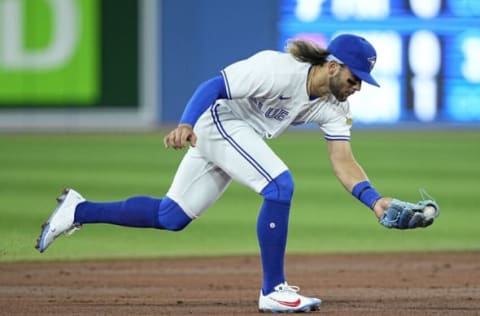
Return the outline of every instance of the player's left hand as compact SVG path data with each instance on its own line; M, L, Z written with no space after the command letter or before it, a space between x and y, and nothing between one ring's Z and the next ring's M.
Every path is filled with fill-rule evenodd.
M192 147L195 147L197 139L192 126L188 124L179 124L177 127L164 137L163 141L165 148L171 147L175 149L181 149L185 147L188 141Z
M385 210L379 220L380 224L388 228L405 229L411 229L430 226L439 215L440 209L437 203L432 200L424 200L420 201L416 204L402 201L396 199L392 199L390 205Z

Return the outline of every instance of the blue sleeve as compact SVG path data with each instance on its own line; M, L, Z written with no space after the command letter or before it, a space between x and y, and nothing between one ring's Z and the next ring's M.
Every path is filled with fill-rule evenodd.
M226 99L227 97L226 87L222 76L220 75L215 77L200 84L185 107L184 111L180 120L180 124L189 124L192 126L194 126L200 116L204 113L207 108L211 105L218 99Z

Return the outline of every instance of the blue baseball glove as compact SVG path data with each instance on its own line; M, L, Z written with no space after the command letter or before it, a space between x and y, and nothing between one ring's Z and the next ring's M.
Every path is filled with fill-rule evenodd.
M379 220L380 224L388 228L405 229L411 229L430 226L439 215L440 209L437 203L433 200L422 200L415 204L394 199L393 199L390 206L385 211L383 215Z

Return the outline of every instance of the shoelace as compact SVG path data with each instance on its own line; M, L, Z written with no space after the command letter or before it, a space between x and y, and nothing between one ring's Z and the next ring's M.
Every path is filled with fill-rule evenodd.
M278 286L278 291L294 292L295 293L300 291L300 287L296 286L293 286L289 285L285 282L284 284Z

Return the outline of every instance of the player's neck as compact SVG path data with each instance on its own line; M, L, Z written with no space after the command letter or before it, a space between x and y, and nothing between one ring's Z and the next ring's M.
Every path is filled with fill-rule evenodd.
M328 87L327 72L326 68L319 65L314 65L309 72L307 80L307 93L310 98L319 97L327 96L330 92Z

